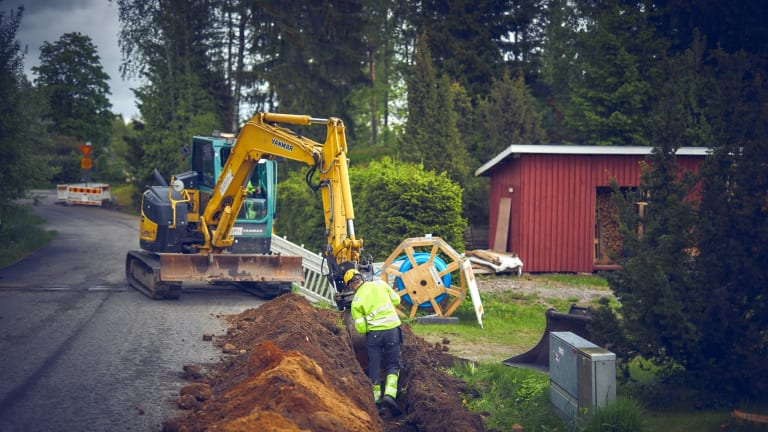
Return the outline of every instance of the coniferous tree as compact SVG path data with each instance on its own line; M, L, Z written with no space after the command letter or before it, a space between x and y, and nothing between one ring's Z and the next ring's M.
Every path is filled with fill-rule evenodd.
M469 177L468 154L465 146L461 139L458 128L458 116L455 109L454 98L459 91L446 75L436 79L425 35L420 39L416 53L417 58L414 67L415 73L408 83L409 114L400 148L402 158L408 162L422 163L427 170L433 170L439 173L444 172L452 179L462 184Z
M651 128L648 133L654 143L659 136L663 137L666 131L663 126L665 118L674 116L674 120L667 126L677 130L677 145L681 147L695 146L704 147L713 147L717 145L708 116L708 110L713 109L709 88L713 84L705 69L704 58L704 50L705 42L701 39L695 39L689 49L671 58L664 58L663 74L667 77L661 87L657 101L651 112Z
M565 113L569 111L570 101L570 91L580 77L579 68L575 65L579 57L578 50L576 46L576 36L579 28L580 16L573 2L569 0L549 0L544 21L546 23L541 47L542 51L541 60L542 65L539 79L532 83L536 96L547 109L543 112L542 124L547 134L547 141L553 143L572 143L577 141L571 130L564 123Z
M427 36L423 35L418 41L412 75L408 81L408 105L409 109L407 121L399 143L399 152L404 160L410 162L424 162L423 148L431 141L429 133L432 125L440 124L439 99L437 93L437 77L426 40Z
M677 148L672 142L668 141L655 148L644 170L640 188L623 193L614 185L614 198L620 211L619 220L624 242L623 256L613 257L621 265L621 269L607 275L609 284L621 304L619 314L628 345L615 348L625 358L638 355L659 365L663 374L674 372L676 365L686 365L689 358L699 352L698 345L702 336L699 329L691 324L700 311L699 304L692 291L696 289L689 263L690 258L688 251L696 244L692 234L695 223L693 205L689 198L694 182L690 177L685 181L680 181L682 174L676 163L675 152Z
M468 178L460 183L463 190L463 214L472 225L486 225L488 221L488 203L489 179L485 177L475 177L473 174L477 168L487 161L489 155L481 150L484 146L486 137L482 106L475 108L473 99L464 88L458 85L453 85L454 110L457 116L457 122L460 138L466 150L466 165L468 169Z
M707 90L712 103L708 110L716 140L713 154L702 167L702 199L697 230L700 254L696 260L699 279L697 287L704 297L703 312L697 324L705 336L702 340L701 355L691 373L693 380L699 385L731 395L760 396L768 390L768 366L765 361L768 350L768 299L765 289L768 284L768 168L768 121L765 114L768 103L768 88L763 71L768 70L765 58L743 52L731 54L718 50L713 53L712 83Z
M440 0L421 1L419 13L413 17L413 26L418 34L429 33L428 43L437 76L447 74L452 80L457 82L475 97L482 97L487 94L492 79L500 74L503 66L502 47L506 46L503 38L509 35L511 14L507 3L488 0L477 1L457 0L444 1Z
M465 89L458 83L450 80L447 75L443 75L438 82L439 108L442 113L441 123L432 125L433 130L431 144L427 148L427 160L435 161L430 168L438 173L446 172L447 176L461 185L466 184L471 174L471 160L465 144L460 133L460 119L456 109L456 99L466 94Z
M506 72L501 79L494 81L491 91L480 110L483 117L483 129L486 133L484 141L487 145L479 152L490 156L498 154L511 144L541 144L545 142L545 133L541 126L541 117L536 108L536 102L527 87L522 77L512 78Z
M608 276L611 287L621 303L621 320L613 319L614 328L604 327L611 335L603 335L605 340L612 336L622 342L615 349L625 358L638 356L655 361L661 368L663 374L670 374L679 368L694 370L699 368L698 360L705 355L702 340L705 335L699 323L703 316L708 294L698 284L692 260L696 244L697 206L697 176L680 170L676 163L676 153L681 146L711 144L700 131L706 129L701 98L707 86L695 47L682 55L669 60L666 68L671 79L664 84L651 118L656 127L647 133L656 146L643 172L640 189L623 193L617 189L614 197L621 210L620 221L625 242L624 255L616 258L622 268Z
M548 13L552 7L550 4L553 0L522 0L508 3L507 18L499 24L508 30L508 35L499 46L508 69L513 70L521 74L527 82L532 82L538 79L541 73L542 65L542 55L544 51L541 49L546 37ZM499 79L499 74L494 77Z
M535 98L531 95L522 77L513 79L506 72L500 79L494 80L489 95L478 103L476 109L462 109L465 114L462 130L462 140L467 144L471 162L471 171L473 171L512 144L544 143L546 139L544 131L541 126L541 117L537 110ZM465 215L473 224L486 225L488 220L488 182L486 178L472 178L462 184L467 192L465 196Z
M768 259L763 246L768 241L767 208L768 172L767 122L761 117L768 95L764 81L752 71L761 69L761 60L746 54L732 55L719 51L713 53L714 67L703 68L701 43L694 43L692 48L669 62L669 77L652 119L658 127L650 134L657 146L639 190L619 200L625 239L625 256L618 258L623 268L609 276L610 285L621 302L620 319L614 319L626 338L615 350L627 358L638 355L656 362L664 373L683 372L686 385L715 393L721 397L762 395L768 387L765 357L768 352L768 340L764 332L768 307L764 292ZM674 167L674 151L680 146L693 144L711 147L714 153L703 163L697 187L692 179L684 180ZM644 216L640 217L632 204L642 200L646 203ZM642 226L642 237L634 230Z
M682 52L701 35L706 39L706 50L722 49L724 52L735 53L742 50L753 54L764 55L768 54L768 28L764 24L768 10L765 2L749 0L734 0L727 2L692 2L688 0L658 0L653 3L663 11L661 23L664 34L676 41L674 48L675 52Z
M578 61L574 62L580 74L572 86L566 124L579 134L576 138L579 144L606 145L650 145L647 132L653 127L646 112L653 103L660 80L658 59L663 56L667 43L655 34L652 17L657 13L651 6L623 0L611 0L594 5L588 1L580 2L586 15L586 28L577 34Z
M365 65L367 54L365 38L365 25L368 21L360 1L314 3L297 0L275 2L267 0L254 2L256 41L251 47L255 72L265 86L255 87L252 99L258 107L287 113L308 114L318 117L336 116L345 121L348 136L352 141L356 137L354 119L346 98L354 91L366 85ZM319 140L324 137L312 137Z
M410 39L407 34L406 20L409 3L390 0L371 0L362 2L364 14L367 19L365 29L365 38L367 53L366 59L368 76L367 85L352 93L348 102L354 106L353 111L359 120L355 121L356 131L367 131L372 146L391 146L395 139L393 123L404 117L397 108L397 104L404 98L402 87L404 68L409 57L401 53L409 47ZM359 145L365 145L364 140L358 140Z

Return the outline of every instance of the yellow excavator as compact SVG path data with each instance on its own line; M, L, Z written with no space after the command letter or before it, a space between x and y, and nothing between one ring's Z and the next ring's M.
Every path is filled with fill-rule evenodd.
M337 118L320 119L309 116L263 112L256 114L241 128L231 152L211 194L201 194L198 186L204 173L191 171L172 176L170 183L150 187L142 196L139 240L141 250L129 251L126 258L126 278L133 287L154 299L179 298L183 281L251 283L288 283L304 281L300 257L265 254L240 254L226 252L234 240L232 229L247 194L247 183L260 159L284 158L305 163L309 168L306 178L309 186L322 195L327 241L323 254L328 280L335 289L335 301L342 310L349 306L353 295L342 282L345 270L356 268L369 279L373 276L372 258L362 256L363 240L355 237L354 212L348 173L348 150L343 122ZM323 124L327 127L325 142L320 143L291 131L284 124L308 126ZM160 183L163 179L156 171L156 177Z

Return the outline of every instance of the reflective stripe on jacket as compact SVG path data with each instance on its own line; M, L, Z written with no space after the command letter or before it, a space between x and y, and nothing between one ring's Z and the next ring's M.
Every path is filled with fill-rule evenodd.
M361 334L365 334L370 331L375 330L385 330L394 328L399 326L401 322L397 314L395 307L400 304L400 296L387 284L381 280L364 282L357 289L351 304L351 314L357 331Z

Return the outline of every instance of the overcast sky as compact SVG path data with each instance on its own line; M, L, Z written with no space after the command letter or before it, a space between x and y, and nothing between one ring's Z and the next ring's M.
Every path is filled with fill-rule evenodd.
M104 71L109 75L110 97L113 112L121 114L126 121L139 114L131 88L136 88L140 84L136 81L124 82L119 73L121 56L117 41L119 29L118 8L116 3L105 0L0 0L0 8L7 18L11 10L15 10L17 6L24 6L24 12L16 38L20 43L23 50L26 45L28 51L24 58L25 70L29 79L35 79L30 69L39 64L40 47L45 42L55 43L64 33L77 32L89 36L96 47Z

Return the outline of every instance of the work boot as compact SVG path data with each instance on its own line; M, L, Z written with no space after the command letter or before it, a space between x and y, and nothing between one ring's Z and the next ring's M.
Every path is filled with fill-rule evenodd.
M398 406L395 399L391 396L385 394L382 398L382 403L389 411L391 416L396 417L401 416L402 412Z
M384 395L382 398L382 402L384 406L386 406L392 416L395 417L401 415L401 411L396 403L397 389L399 377L399 374L388 374L386 377Z
M386 377L384 393L385 395L389 395L393 400L396 399L399 376L399 374L388 374Z
M381 385L379 384L374 384L373 387L373 395L374 401L377 406L377 407L381 405Z

